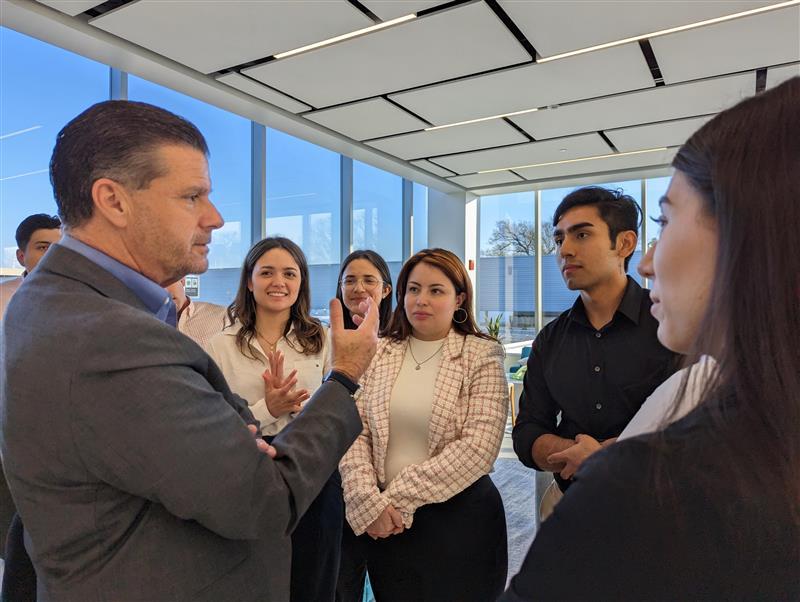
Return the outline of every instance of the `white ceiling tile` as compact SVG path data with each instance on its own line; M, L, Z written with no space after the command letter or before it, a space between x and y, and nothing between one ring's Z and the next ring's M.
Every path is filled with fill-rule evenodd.
M800 63L795 63L795 64L778 67L772 67L767 70L767 78L766 87L769 88L776 86L792 77L800 76Z
M651 39L651 44L666 84L682 81L764 67L772 65L800 60L800 7L794 7L773 11L705 27Z
M483 174L474 174L454 177L449 180L467 188L472 188L482 186L487 186L520 181L523 179L508 171L502 171Z
M413 13L417 13L423 10L447 3L451 0L440 0L436 1L426 0L361 0L361 3L382 20L386 21Z
M646 90L565 105L553 110L544 110L509 118L537 140L622 127L645 123L716 113L755 93L755 73L750 73L655 88Z
M421 160L411 161L411 165L412 164L420 168L442 177L445 177L453 175L453 172L443 168L427 160Z
M392 95L393 100L433 123L439 125L578 100L656 86L637 43L627 45L547 63L525 66L458 81Z
M218 81L290 112L297 113L305 111L312 108L300 102L237 73L229 73L217 78Z
M245 0L206 1L202 0L139 0L93 19L91 24L199 71L208 73L262 58L373 25L372 21L361 12L344 0L283 0L267 2L256 2Z
M42 4L47 5L71 16L75 16L103 3L104 0L37 0Z
M303 115L308 119L356 140L362 140L423 129L427 124L382 98L376 98L369 100L313 112Z
M502 120L495 120L438 130L417 132L366 143L373 147L406 160L414 158L428 157L524 142L529 140L517 130Z
M735 13L770 4L770 1L702 0L651 0L645 1L615 0L556 0L500 0L500 4L540 54L545 57L609 42L628 38Z
M518 166L607 154L613 151L598 134L587 134L561 139L544 141L494 149L436 158L437 163L460 174L468 174L484 170L511 168Z
M607 131L606 135L620 152L625 152L662 147L680 146L697 130L714 116L705 116L688 119L678 120Z
M678 149L673 148L666 150L642 154L612 157L522 169L514 170L527 180L537 180L584 174L588 176L599 173L628 169L669 165Z
M530 60L530 56L486 4L481 2L461 6L309 52L270 62L247 70L248 75L319 107L327 106L378 95L395 90L413 87Z

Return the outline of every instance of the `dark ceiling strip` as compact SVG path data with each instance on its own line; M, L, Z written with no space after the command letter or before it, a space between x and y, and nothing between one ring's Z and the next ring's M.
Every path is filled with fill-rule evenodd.
M755 93L757 94L762 92L766 89L767 79L767 68L761 68L756 71L756 84Z
M639 46L643 54L655 83L656 86L664 86L665 84L663 77L654 52L648 39L638 41Z
M471 3L475 0L454 0L444 4L433 6L426 9L421 10L417 12L417 16L420 17L433 13L447 10L456 6Z
M310 112L317 109L310 103L297 97L280 90L269 85L244 73L239 73L239 75L275 92L283 95L295 101L311 107L312 108L305 112ZM230 72L227 69L226 72ZM244 93L248 93L243 91L242 91Z
M377 142L379 141L392 138L400 137L411 134L420 133L424 131L424 129L416 129L418 130L413 130L384 135L366 139L361 140L359 141L366 144L369 143Z
M614 153L618 153L619 151L613 143L607 136L604 131L597 131L597 133L606 143L612 150Z
M512 169L509 169L508 171L521 179L521 181L525 181L527 179Z
M127 4L134 2L135 0L108 0L80 14L93 18L109 12Z
M535 142L536 139L515 123L507 117L503 117L502 120L517 131L524 136L531 142Z
M484 0L486 3L509 30L523 47L530 55L534 62L537 60L537 51L531 43L499 4L496 0Z
M417 119L425 123L429 126L434 126L431 122L421 116L395 101L391 99L386 95L382 95L381 97L388 102Z
M369 18L376 24L381 23L383 20L371 11L358 0L347 0L348 3L353 6Z
M429 159L427 159L427 161L440 168L451 173L454 176L461 175L456 172L452 170ZM421 167L419 168L423 169L425 168Z
M449 158L471 153L475 153L503 148L508 148L530 144L530 143L526 141L524 142L517 142L509 144L505 144L462 151L437 155L414 157L407 161L426 159L432 162L432 158Z
M214 77L232 72L239 72L245 69L262 65L275 60L274 56L270 56L258 59L243 63L208 74L209 76Z

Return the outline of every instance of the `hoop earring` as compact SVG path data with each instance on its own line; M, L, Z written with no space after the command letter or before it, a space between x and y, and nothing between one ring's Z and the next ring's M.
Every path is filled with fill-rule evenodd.
M464 323L468 320L469 316L468 312L462 307L460 307L454 312L453 317L453 321L459 324L463 324ZM463 319L461 320L456 319L456 315L458 311L463 311L464 315Z

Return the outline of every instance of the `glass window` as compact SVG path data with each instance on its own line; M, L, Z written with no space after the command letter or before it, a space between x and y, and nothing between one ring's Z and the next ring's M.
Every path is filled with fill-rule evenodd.
M564 311L570 308L577 297L578 292L569 290L564 282L557 263L556 248L552 237L553 225L552 220L554 212L564 197L579 187L543 190L541 194L541 215L543 235L543 241L550 241L542 256L542 284L543 324L551 321ZM632 196L641 207L641 180L599 184L604 188L615 189L621 189L623 193ZM641 284L641 280L636 270L641 256L641 245L639 244L629 264L628 273ZM641 238L641 227L639 234Z
M312 300L311 314L326 318L328 313L328 302L334 296L340 261L341 184L340 156L336 153L270 128L267 135L266 170L266 231L269 236L284 236L296 242L303 250L309 263Z
M21 273L22 269L16 261L15 229L24 218L35 213L55 214L57 210L49 179L48 167L56 135L65 124L94 103L109 99L109 71L108 67L5 28L0 28L0 252L0 277Z
M200 300L228 305L235 296L242 261L250 245L251 219L251 121L180 93L134 76L129 76L128 93L130 99L150 103L176 113L194 123L204 135L209 147L209 168L213 191L211 198L225 220L225 225L213 233L209 256L209 271L200 276Z
M428 187L414 182L412 187L413 201L413 205L412 254L428 247Z
M535 192L530 192L481 197L480 202L479 233L480 255L478 269L479 286L477 304L479 325L485 330L489 330L489 325L500 323L499 338L506 343L532 340L535 335L535 291L536 269Z

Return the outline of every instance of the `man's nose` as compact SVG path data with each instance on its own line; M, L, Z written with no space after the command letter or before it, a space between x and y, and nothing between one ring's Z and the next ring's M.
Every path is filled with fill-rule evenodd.
M224 219L212 201L209 198L207 210L204 216L204 227L212 230L221 228L224 224Z

